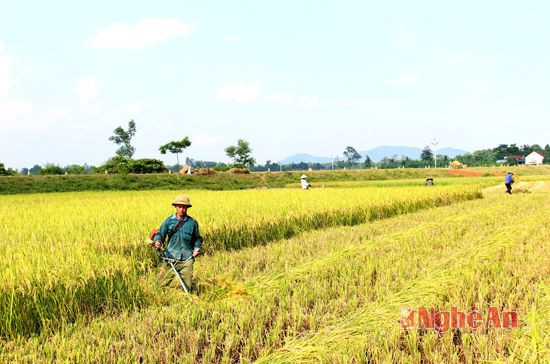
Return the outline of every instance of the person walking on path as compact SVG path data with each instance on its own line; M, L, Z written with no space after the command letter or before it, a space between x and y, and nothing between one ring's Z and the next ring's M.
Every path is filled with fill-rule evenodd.
M199 226L197 221L187 214L187 210L192 206L189 197L184 195L178 195L172 203L176 210L174 214L168 217L162 224L153 238L154 246L158 249L163 249L165 244L168 246L164 249L164 257L175 260L174 266L181 276L186 286L191 292L192 288L192 282L194 258L201 254L201 247L203 240L199 232ZM180 284L174 280L174 274L170 266L167 263L162 265L158 277L158 281L161 286L168 286L173 280L176 284Z
M513 174L512 172L508 172L505 178L505 185L507 189L506 193L511 194L512 186L512 185L514 182Z

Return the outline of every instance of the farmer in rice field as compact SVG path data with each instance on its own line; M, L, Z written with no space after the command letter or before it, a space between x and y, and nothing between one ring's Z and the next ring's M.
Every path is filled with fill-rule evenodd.
M509 171L505 178L505 185L507 189L506 193L511 194L512 187L511 185L515 182L513 178L513 173Z
M175 208L176 212L165 220L152 239L155 247L159 249L164 248L164 256L176 260L175 267L180 274L186 286L191 290L192 286L192 281L194 258L201 254L201 246L204 239L200 236L198 222L187 214L187 210L192 206L189 197L184 195L178 195L175 199L172 204ZM158 282L163 286L167 286L173 281L178 284L174 279L174 274L168 264L162 264L160 272L158 276ZM163 246L167 244L166 248Z
M311 188L311 185L306 181L307 176L303 174L301 177L301 186L303 190Z

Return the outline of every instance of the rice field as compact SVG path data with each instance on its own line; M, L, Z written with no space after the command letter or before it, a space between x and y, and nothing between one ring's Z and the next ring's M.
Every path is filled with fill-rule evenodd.
M550 353L550 265L546 263L550 254L550 194L548 182L524 181L524 192L507 196L488 179L473 179L463 184L449 183L427 188L400 181L401 186L359 185L302 191L294 189L231 191L192 191L190 215L199 221L208 254L195 263L197 296L186 296L176 288L158 288L154 281L159 259L145 244L145 235L171 213L172 191L100 192L0 196L0 362L43 362L60 361L83 362L195 362L200 363L401 362L544 361ZM453 330L444 333L433 330L404 330L399 323L402 307L433 307L443 310L455 305L467 311L474 305L483 311L492 306L519 312L519 329Z

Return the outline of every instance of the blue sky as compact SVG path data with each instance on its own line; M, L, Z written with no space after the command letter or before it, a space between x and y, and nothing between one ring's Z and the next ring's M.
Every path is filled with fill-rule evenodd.
M134 119L137 125L135 157L159 158L173 165L175 157L158 153L159 145L188 135L193 143L183 154L196 159L227 161L223 149L240 138L248 139L258 162L273 161L301 152L324 156L338 156L349 144L362 151L381 145L401 145L423 147L435 138L440 146L474 150L503 143L550 144L550 24L550 1L463 1L450 5L440 1L217 1L50 1L0 0L0 162L15 168L47 163L99 165L115 154L116 146L108 140L114 128Z

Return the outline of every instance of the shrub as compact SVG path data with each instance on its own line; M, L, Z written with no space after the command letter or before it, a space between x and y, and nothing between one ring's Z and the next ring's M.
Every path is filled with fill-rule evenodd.
M40 172L41 175L59 175L64 174L64 171L60 166L52 164L46 164L42 169Z
M168 172L168 170L162 161L155 159L140 159L134 160L119 156L116 156L108 160L106 164L96 169L97 171L101 172L106 170L109 173L124 173L122 174L131 173L137 174L154 173L163 173Z
M155 159L150 159L144 158L146 159L130 160L129 163L129 167L128 172L131 173L141 174L146 173L164 173L169 171L161 160Z

